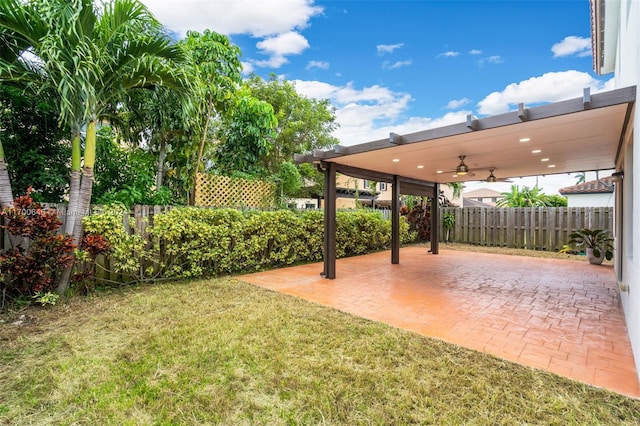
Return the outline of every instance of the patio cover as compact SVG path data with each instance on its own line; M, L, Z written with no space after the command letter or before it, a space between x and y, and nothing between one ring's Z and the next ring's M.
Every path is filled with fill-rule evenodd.
M438 196L440 183L486 180L492 168L497 178L520 177L599 170L614 169L618 163L623 136L630 122L636 97L636 85L600 93L592 94L585 88L581 97L530 108L521 103L517 110L484 118L468 116L466 122L404 135L392 134L388 138L350 146L339 145L328 151L316 151L308 155L296 155L295 161L315 163L325 172L325 265L323 273L327 278L335 278L335 176L337 172L358 178L393 183L392 208L392 263L399 263L399 194ZM471 173L465 176L453 175L462 154ZM431 249L434 254L438 253L437 232L432 236ZM436 208L432 217L432 231L437 230L439 222Z

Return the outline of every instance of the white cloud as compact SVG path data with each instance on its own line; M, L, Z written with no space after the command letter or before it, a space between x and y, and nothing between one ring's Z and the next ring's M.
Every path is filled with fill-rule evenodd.
M309 47L309 43L305 37L294 31L289 32L270 37L257 43L256 47L266 54L270 56L268 60L252 62L257 66L264 67L268 66L274 68L278 68L289 61L286 58L287 55L296 55L300 54Z
M314 68L325 69L329 69L330 65L328 62L324 61L309 61L306 67L307 70Z
M308 97L319 99L329 99L331 103L336 109L336 118L340 126L333 134L345 145L351 145L370 141L382 137L388 136L388 129L395 128L402 116L407 110L412 99L411 95L407 93L394 92L387 88L377 85L360 88L355 87L352 81L343 86L337 86L318 81L312 81L294 80L297 92Z
M472 49L469 53L471 55L479 55L483 53L481 50L476 49Z
M594 92L606 90L613 84L612 79L605 83L595 79L587 73L573 70L561 72L551 72L516 83L509 84L500 92L493 92L478 103L478 110L480 114L492 115L507 112L519 103L532 104L554 102L582 96L583 89L588 87Z
M254 66L250 62L242 61L241 60L242 70L242 74L244 75L248 75L254 72Z
M576 55L582 57L591 55L591 49L592 47L590 38L586 38L574 36L569 36L564 38L561 42L554 44L551 49L554 55L554 58Z
M448 52L444 52L436 56L439 57L455 57L459 56L460 52L454 51L446 51Z
M310 46L305 37L298 33L293 31L290 31L285 33L270 37L256 44L256 47L265 53L277 56L281 56L295 54L299 54Z
M385 69L395 69L410 65L412 64L412 60L408 60L404 61L398 61L394 63L393 63L386 61L382 64L382 68Z
M226 35L237 34L249 34L255 37L261 37L288 32L293 29L302 29L306 27L312 17L323 13L323 8L313 5L313 0L217 0L213 1L191 0L182 0L178 3L174 0L144 0L145 4L164 25L184 36L188 30L195 30L201 32L206 28Z
M462 111L450 112L441 117L432 118L426 117L406 117L412 98L408 93L396 92L384 87L376 85L362 88L358 88L351 82L343 86L336 86L324 82L296 80L294 82L297 92L305 96L318 99L329 99L331 103L336 109L336 118L340 126L334 133L342 145L354 145L388 137L390 132L405 134L432 128L463 122L471 111Z
M391 53L395 50L400 48L404 46L404 43L400 43L396 44L386 45L380 44L382 45L377 45L376 47L378 54L382 55L387 53Z
M479 60L478 62L480 66L484 66L486 64L499 64L504 62L501 56L497 55L493 55Z
M464 98L457 100L452 100L447 104L446 109L457 109L469 104L471 100L465 97Z

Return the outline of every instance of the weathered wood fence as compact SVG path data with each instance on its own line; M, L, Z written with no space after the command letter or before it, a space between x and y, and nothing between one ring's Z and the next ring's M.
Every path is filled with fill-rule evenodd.
M449 241L476 245L510 247L549 251L556 251L561 250L568 240L568 235L575 230L583 228L602 229L613 231L613 207L551 207L529 208L454 208L448 207L441 210L442 217L446 214L452 214L455 218L455 225L449 232ZM447 233L441 221L440 229L441 241L445 240Z
M532 250L559 251L568 240L568 235L575 230L583 228L593 228L613 230L613 207L587 208L545 207L547 208L442 208L441 217L447 214L453 214L456 223L449 232L448 241L478 245L533 249ZM154 217L174 208L170 206L142 206L138 205L129 211L123 211L122 218L125 229L131 234L136 233L148 239L147 228L154 226ZM103 282L127 282L131 280L130 276L114 273L108 257L98 256L96 268L96 278ZM49 204L42 207L56 210L63 224L67 217L65 204ZM10 246L6 232L0 228L0 252ZM445 241L447 234L441 220L440 225L441 241Z

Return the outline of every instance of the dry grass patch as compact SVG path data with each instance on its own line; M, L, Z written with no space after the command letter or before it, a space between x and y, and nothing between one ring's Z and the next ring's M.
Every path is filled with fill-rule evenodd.
M126 289L85 299L78 298L54 308L28 310L37 321L22 327L0 323L0 424L248 424L385 424L634 424L640 421L640 401L448 344L229 279L189 282Z

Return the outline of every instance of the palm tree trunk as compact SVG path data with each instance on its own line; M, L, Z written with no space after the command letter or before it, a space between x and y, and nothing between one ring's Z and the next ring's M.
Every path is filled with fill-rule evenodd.
M96 125L95 120L91 120L87 127L84 161L79 191L77 215L74 219L75 223L72 234L75 244L79 245L82 239L83 233L83 225L82 220L84 216L88 214L93 186L96 144ZM65 269L60 278L56 292L59 294L65 294L69 287L70 278L76 262Z
M67 215L65 224L64 233L68 235L72 235L74 230L75 224L81 213L79 206L79 198L81 175L81 145L79 129L76 129L72 138L72 169L70 179L70 187L69 202L67 210Z
M14 204L14 198L13 196L10 178L8 173L8 169L5 161L4 150L0 141L0 206L3 208L13 208ZM15 248L18 242L17 238L6 230L11 246Z
M10 179L7 167L3 154L0 158L0 204L3 208L6 207L10 208L13 207L13 197Z
M92 192L92 188L94 179L94 172L93 167L84 167L83 170L79 195L79 204L81 215L77 218L73 233L74 240L78 245L81 241L83 236L83 227L82 218L87 215L89 211Z

